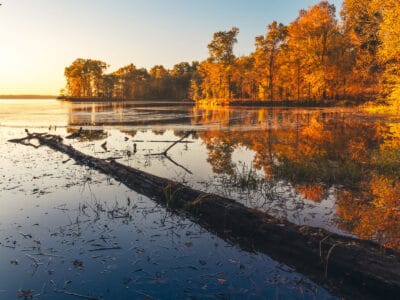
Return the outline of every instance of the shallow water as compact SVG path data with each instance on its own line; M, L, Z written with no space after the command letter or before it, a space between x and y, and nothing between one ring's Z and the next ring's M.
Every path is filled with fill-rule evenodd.
M108 299L143 299L147 296L153 299L202 298L260 298L265 296L302 298L331 297L325 291L284 265L280 264L261 254L245 252L207 232L184 216L173 215L150 200L95 172L69 162L63 163L66 157L43 148L35 150L18 145L9 145L2 143L1 150L7 145L8 154L0 158L8 164L2 164L2 184L0 221L0 262L1 266L0 299L15 299L18 291L30 291L34 298L45 299L71 299L65 292ZM41 160L46 156L46 164Z
M391 164L382 164L396 154L398 119L391 117L372 116L350 109L237 109L199 107L161 102L95 103L71 103L52 100L0 100L0 206L0 241L1 275L0 298L16 298L18 290L32 290L32 294L44 299L68 297L66 291L108 299L143 298L282 298L330 298L329 293L294 271L262 254L249 253L207 232L184 216L173 215L147 198L132 191L101 174L77 165L66 156L43 147L37 149L9 143L7 139L23 137L25 128L33 132L46 132L65 136L83 126L83 134L76 140L64 140L87 154L105 158L113 157L124 164L185 183L197 188L235 198L246 205L285 217L294 223L323 227L333 231L374 239L394 247L398 246L398 221L381 220L379 235L371 229L371 220L385 213L388 206L399 208L393 197L398 191L397 182L392 182ZM169 157L146 155L162 152L189 130L196 132L167 151ZM384 186L387 194L377 194Z

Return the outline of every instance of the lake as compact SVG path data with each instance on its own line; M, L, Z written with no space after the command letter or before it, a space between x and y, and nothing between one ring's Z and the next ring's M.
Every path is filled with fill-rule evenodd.
M239 108L196 106L181 102L143 101L110 103L64 102L53 100L0 100L0 189L0 249L1 269L0 298L6 299L29 295L45 299L69 299L73 294L108 299L211 298L226 299L291 298L308 299L335 298L329 292L289 267L263 254L250 252L205 230L186 216L172 213L146 197L130 190L107 176L75 163L66 156L44 147L36 148L8 143L8 139L26 136L24 130L57 134L64 137L83 128L79 138L65 141L84 153L103 158L113 158L126 165L184 183L197 189L233 198L247 206L267 212L295 223L324 228L337 233L373 240L389 247L400 249L399 229L400 187L399 179L400 161L400 117L373 115L354 108ZM121 211L121 217L110 216L109 211ZM149 155L163 152L171 146L166 155Z

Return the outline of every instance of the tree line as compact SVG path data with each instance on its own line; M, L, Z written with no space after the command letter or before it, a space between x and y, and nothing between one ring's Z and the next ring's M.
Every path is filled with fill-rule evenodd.
M70 66L66 67L64 73L67 83L65 88L62 93L72 97L81 97L115 99L184 99L189 97L189 92L190 82L193 75L197 68L198 63L194 62L190 64L186 62L179 63L174 66L172 70L167 70L163 65L157 65L148 70L144 68L138 68L133 64L127 65L110 74L103 73L108 67L107 63L99 60L77 58Z
M65 75L67 80L66 95L78 97L100 97L125 99L174 98L190 98L194 100L219 100L228 101L237 99L246 100L290 101L318 101L348 99L374 100L382 96L393 101L400 98L400 17L400 2L396 0L344 0L339 20L336 16L336 7L327 1L323 1L307 9L301 10L297 18L287 25L274 21L268 25L265 35L255 37L255 50L247 56L235 57L234 49L240 29L233 27L227 31L216 32L208 45L209 57L204 61L191 63L185 62L179 63L169 70L160 65L155 66L148 71L130 64L110 74L104 73L108 66L102 61L86 59L78 59L65 69Z

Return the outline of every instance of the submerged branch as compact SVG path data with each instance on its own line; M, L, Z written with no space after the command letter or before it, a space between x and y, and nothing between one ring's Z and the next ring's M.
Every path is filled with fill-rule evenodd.
M187 172L187 173L192 174L193 174L189 169L180 164L174 160L168 155L165 155L166 158L171 162L177 166L181 168Z
M190 174L193 174L190 170L178 163L169 156L167 152L178 143L184 143L189 141L182 141L186 138L191 134L194 132L192 131L188 131L184 136L179 139L175 141L168 147L162 152L159 153L147 154L144 156L163 156L167 158L170 161L177 166L181 168Z
M306 226L299 226L247 207L231 199L198 191L179 183L144 172L121 164L113 160L109 161L87 155L63 143L61 138L57 136L34 134L28 134L27 138L11 140L26 146L24 140L37 139L40 145L45 145L54 150L68 155L79 163L111 176L131 189L171 208L184 210L195 216L199 223L224 238L238 243L245 248L263 252L275 259L295 268L317 282L327 285L330 289L350 297L359 298L373 298L383 294L388 298L397 298L400 290L400 252L385 248L376 243L338 235L325 230ZM173 144L165 150L163 154L172 148ZM182 138L187 137L189 133Z
M164 155L166 156L168 151L177 144L180 143L191 134L193 134L193 131L187 131L186 134L176 141L175 141L168 147L162 152L158 153L150 154L145 155L147 156L151 156Z

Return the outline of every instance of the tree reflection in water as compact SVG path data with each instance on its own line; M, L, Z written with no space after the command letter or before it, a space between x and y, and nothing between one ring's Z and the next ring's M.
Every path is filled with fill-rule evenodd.
M398 233L400 224L399 182L400 166L400 123L396 120L370 115L354 109L327 108L323 109L269 108L233 108L217 106L183 106L179 104L172 106L162 103L126 103L116 104L75 104L69 115L69 125L76 127L89 124L99 126L120 126L120 132L131 138L144 128L152 129L152 138L162 135L171 137L170 127L174 130L173 135L179 138L185 134L183 128L198 131L190 137L195 143L186 145L185 151L192 154L194 160L185 162L185 166L194 172L192 182L200 182L203 178L195 177L199 167L197 150L205 152L204 164L211 167L212 177L207 186L211 191L234 197L248 205L289 219L300 224L311 224L302 214L307 210L311 215L310 205L325 205L324 210L317 212L324 218L336 221L332 228L355 234L362 238L376 240L388 246L400 249ZM92 138L104 138L108 134L100 133ZM152 165L142 158L147 169ZM124 144L123 150L133 151ZM140 158L140 152L135 156Z
M227 112L228 108L216 108L212 110L196 107L197 112L202 111L201 117L192 121L204 125L219 120L220 124L229 124L231 128L224 130L209 130L198 133L209 151L209 161L213 167L213 171L234 177L238 175L231 155L237 147L243 147L254 151L253 168L263 171L266 180L283 180L291 185L303 199L319 202L326 198L331 188L335 187L337 214L337 221L339 228L355 234L364 239L374 239L387 246L400 249L400 184L399 180L400 168L400 124L387 122L381 119L334 111L330 113L306 110L264 109L245 111L236 110ZM244 117L234 118L242 112Z

